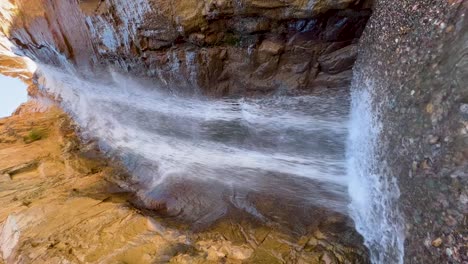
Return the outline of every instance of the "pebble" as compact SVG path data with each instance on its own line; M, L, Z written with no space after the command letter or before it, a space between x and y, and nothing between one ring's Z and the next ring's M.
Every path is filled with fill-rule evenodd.
M440 247L442 243L442 239L440 237L432 241L432 246L436 247Z
M453 217L452 216L448 216L445 220L445 222L448 226L452 226L452 227L457 225L457 220Z
M468 119L468 104L461 104L460 109L460 113L461 111L462 116Z
M439 142L439 138L438 136L430 135L428 139L429 143L432 145L433 145Z
M454 30L454 26L452 25L451 25L447 27L446 30L447 33L452 32Z
M430 114L434 113L433 112L433 107L434 109L433 104L429 103L430 104L427 104L426 108L426 112Z
M464 194L461 194L459 199L461 203L465 205L466 204L468 203L468 196Z

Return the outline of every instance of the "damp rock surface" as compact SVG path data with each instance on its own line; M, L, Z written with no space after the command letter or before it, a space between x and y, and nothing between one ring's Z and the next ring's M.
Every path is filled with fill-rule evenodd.
M360 77L355 80L355 84L364 83L371 84L369 89L374 103L372 107L381 125L380 143L378 153L386 168L385 175L390 183L392 177L396 179L399 187L400 195L395 204L403 214L405 238L404 247L404 263L464 263L468 261L466 249L467 207L463 201L468 189L467 174L468 172L466 130L467 123L462 110L468 99L467 78L468 23L467 16L468 3L464 1L433 1L430 5L425 1L390 1L382 0L376 2L373 16L369 22L360 44L359 58L355 67Z
M331 86L337 88L349 86L350 80L337 77L339 82L314 82L320 72L325 72L332 77L351 68L354 61L352 49L346 47L359 39L371 13L370 1L341 0L337 1L322 0L316 1L210 1L195 1L141 0L131 2L119 0L101 1L88 0L67 2L52 0L34 3L23 0L15 0L12 18L8 22L6 35L19 52L42 63L62 66L70 62L84 69L104 69L109 67L134 76L150 78L157 85L166 89L192 94L201 93L217 97L271 94L279 90L291 93L310 91L315 88ZM326 59L319 63L319 57L340 49L345 49L326 63Z
M125 174L99 152L92 143L83 144L78 140L74 123L60 110L52 108L42 113L31 113L25 104L22 113L8 118L0 119L0 167L3 173L0 177L0 201L3 206L0 210L0 263L121 263L257 263L261 262L276 263L319 263L324 258L337 262L368 263L365 249L360 238L352 228L341 228L347 225L347 219L341 215L334 214L308 227L299 234L290 232L278 225L271 225L241 214L221 219L209 226L196 230L185 224L172 220L158 212L141 207L135 195L120 187L115 179ZM26 144L23 139L33 128L43 131L43 138ZM23 168L10 174L13 168Z

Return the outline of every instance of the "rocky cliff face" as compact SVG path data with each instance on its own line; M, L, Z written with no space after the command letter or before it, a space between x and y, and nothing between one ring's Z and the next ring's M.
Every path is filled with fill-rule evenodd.
M369 1L335 0L300 1L214 0L197 1L141 0L69 1L47 0L36 1L10 0L10 12L0 16L9 25L2 30L18 51L41 63L64 65L70 62L84 70L97 72L108 67L137 76L148 78L156 84L171 90L220 96L230 96L286 92L297 93L319 87L347 87L351 80L351 71L358 52L356 44L371 13ZM379 0L374 8L375 14L360 45L359 70L356 74L355 83L371 86L372 107L382 125L379 140L378 161L385 165L384 176L397 180L401 194L394 194L405 219L404 232L406 236L404 261L410 263L466 263L467 167L467 111L466 66L466 0L434 1L431 6L425 1L393 1ZM273 262L298 261L328 263L354 259L365 262L363 251L353 249L347 240L344 247L335 246L314 229L301 239L288 237L284 239L271 230L257 229L246 236L242 226L236 226L234 233L206 236L239 241L240 248L233 249L222 243L216 245L203 242L195 247L171 249L171 257L190 262L194 254L198 262L228 260L234 263L247 259L253 262L267 257ZM28 244L33 233L19 239L15 237L15 218L4 214L1 220L4 224L2 239L20 241L23 253L36 247L38 242ZM30 171L38 172L37 164L25 160L6 168L20 179L28 179ZM90 251L84 250L71 257L95 260L102 257L111 260L124 260L125 255L88 256ZM87 200L88 210L96 204L110 206L106 197L99 196L95 199ZM55 204L72 203L75 196L72 184L65 192L73 193ZM147 231L155 235L151 225L149 230L129 230L132 236L146 237ZM10 210L29 212L27 197L21 197L25 202ZM67 245L53 242L49 245L63 255ZM13 177L3 179L16 188L24 185ZM6 57L2 53L2 59L18 68L23 68L21 63ZM126 210L121 217L143 223L146 219L130 216ZM12 248L4 246L2 252L14 258L18 256ZM346 237L348 233L330 231L329 238ZM82 229L106 228L96 222ZM45 238L39 242L42 250L49 247ZM62 233L57 221L52 231ZM5 194L4 199L15 200L13 194ZM338 253L326 250L334 247L341 249ZM123 228L120 221L112 230ZM56 150L57 160L64 160ZM67 243L76 243L70 237ZM46 259L53 255L40 255ZM100 236L99 241L109 242ZM87 192L92 197L97 192Z
M386 178L380 187L381 192L393 192L394 204L399 206L404 216L403 232L406 238L404 245L404 263L466 263L468 259L466 248L466 239L468 204L468 158L467 115L468 91L467 87L468 11L467 1L435 1L429 6L426 1L382 1L378 2L373 16L362 39L360 57L357 66L355 84L369 91L378 124L367 124L380 126L379 144L375 156L380 169L372 171ZM394 220L398 217L393 211L389 211L388 218ZM400 192L392 188L397 181ZM387 200L384 206L390 206Z
M347 219L337 214L329 214L327 218L315 221L298 235L286 232L280 227L259 222L240 212L234 217L226 217L207 228L200 229L195 232L170 217L163 217L159 214L138 206L141 202L136 196L115 184L117 176L121 181L125 174L101 153L94 144L81 144L76 132L76 125L60 110L53 107L42 113L27 111L28 106L24 105L22 111L12 117L0 119L0 224L0 263L182 263L367 263L366 251L358 235L350 228L345 228Z
M148 77L161 86L174 90L181 90L193 93L201 92L217 96L268 93L279 90L286 91L310 90L314 87L344 87L350 85L351 69L357 54L355 45L370 15L369 1L342 0L338 1L305 1L301 0L281 1L232 0L196 1L141 0L133 1L106 0L60 1L50 0L33 3L22 0L15 0L16 15L7 34L13 43L28 56L41 62L59 65L68 60L81 67L98 68L111 66L115 69L140 76Z
M109 68L149 79L162 87L176 92L199 93L215 96L232 96L264 94L278 91L296 93L319 87L347 87L351 80L351 70L357 55L356 43L370 15L369 4L359 1L196 1L138 0L78 1L44 0L39 1L11 0L0 17L7 19L2 30L14 52L33 58L37 63L80 68L80 72L98 73ZM188 226L159 219L161 215L169 217L159 204L145 206L154 210L143 209L143 203L110 181L122 183L120 176L94 149L79 144L74 133L67 125L68 119L56 110L32 115L25 105L12 119L2 120L0 154L6 157L0 165L4 190L15 190L2 196L8 207L0 211L0 251L5 262L92 263L150 263L159 262L182 263L286 263L330 263L345 262L368 263L368 256L361 239L345 216L317 208L317 217L309 219L308 209L300 213L295 208L284 210L283 215L298 213L298 218L308 220L292 227L270 221L264 224L241 210L233 211L198 232L179 232ZM260 197L257 205L269 212L279 205ZM20 60L11 53L0 58ZM38 89L31 89L30 94L36 96ZM126 178L123 185L132 183Z

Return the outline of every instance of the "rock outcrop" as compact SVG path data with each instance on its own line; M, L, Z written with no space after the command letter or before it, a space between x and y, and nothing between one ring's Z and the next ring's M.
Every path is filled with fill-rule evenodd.
M21 113L8 118L0 119L0 224L0 263L197 263L353 263L367 263L366 252L359 237L351 228L342 228L348 224L341 215L333 215L314 226L310 226L300 235L282 231L279 227L265 224L247 217L237 219L225 218L202 230L194 231L179 223L160 217L152 211L139 207L137 197L114 183L116 176L123 174L121 169L115 167L96 149L94 144L81 144L77 137L74 124L62 111L53 107L42 113L27 111L30 106L26 105Z
M393 202L402 212L404 220L401 227L405 237L400 246L404 249L404 263L467 263L466 239L468 206L468 153L467 120L464 110L468 100L468 66L467 62L468 40L468 1L435 1L430 5L425 1L391 1L383 0L378 2L373 15L363 36L355 73L355 84L369 91L375 112L375 118L379 121L381 133L376 154L381 175L386 177L386 181L381 183L383 192L393 191ZM387 210L392 213L386 216L393 221L397 218L395 211ZM391 188L396 182L400 191ZM381 224L383 217L374 220Z
M200 93L216 96L238 96L277 92L296 93L319 87L344 87L350 84L355 57L360 56L355 83L372 86L373 108L382 124L378 154L390 179L395 178L401 193L395 203L405 217L405 263L466 263L467 168L468 98L466 84L467 3L463 0L437 1L430 5L425 1L376 1L375 14L357 51L356 44L370 15L370 1L238 0L171 1L167 0L93 0L71 1L47 0L8 0L10 13L0 13L1 23L9 25L1 30L16 47L16 52L26 55L41 63L63 66L70 63L79 68L99 73L109 67L136 76L148 78L155 84L175 92ZM162 230L144 210L136 209L130 196L114 185L103 184L115 175L103 160L90 159L74 141L65 140L63 146L53 145L62 141L49 134L42 139L42 125L34 133L30 121L42 124L42 117L38 114L17 122L16 127L3 119L0 153L2 203L8 206L0 211L0 249L5 261L64 260L75 262L110 262L136 260L140 263L159 261L206 263L224 261L233 263L266 260L270 263L281 262L330 263L350 260L366 262L364 250L351 247L352 242L339 240L355 234L330 228L323 233L314 226L299 238L250 222L247 227L222 221L204 234L181 234L171 229ZM0 60L14 67L25 66L1 53ZM81 241L92 241L96 248L87 248ZM346 226L345 220L337 218L341 226ZM100 230L98 235L91 234L91 230ZM122 240L133 241L130 247ZM161 245L156 249L147 245ZM34 222L47 224L35 226Z
M351 74L345 71L351 69L355 58L354 48L349 46L359 38L370 15L369 1L342 0L338 1L321 0L317 1L292 0L288 1L224 0L188 1L149 0L127 1L114 0L100 1L95 0L69 1L48 0L33 3L23 0L14 0L16 14L7 33L10 40L26 55L41 63L60 65L71 62L80 67L95 69L109 67L143 77L149 77L158 85L172 90L221 96L271 93L275 91L294 92L312 89L317 86L334 87L349 86Z

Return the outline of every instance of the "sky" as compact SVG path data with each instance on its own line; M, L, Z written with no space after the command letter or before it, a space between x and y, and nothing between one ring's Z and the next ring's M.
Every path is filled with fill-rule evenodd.
M0 75L0 118L3 117L10 116L16 109L20 104L27 101L27 95L26 86L23 82L18 79L13 78Z

